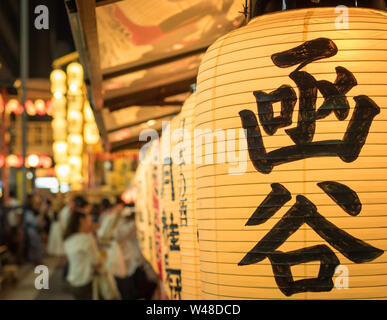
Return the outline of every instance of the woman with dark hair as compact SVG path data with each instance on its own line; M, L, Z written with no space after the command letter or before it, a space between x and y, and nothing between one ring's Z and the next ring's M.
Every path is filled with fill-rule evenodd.
M99 253L95 239L90 232L91 230L91 216L85 213L77 210L72 213L66 230L64 234L64 248L69 264L69 270L67 275L67 279L71 287L74 299L79 300L91 300L93 289L92 283L94 272L101 264L101 257Z
M34 208L32 195L28 195L24 205L23 219L24 227L26 233L27 251L28 260L37 265L41 264L41 261L43 257L43 253L42 242L40 232L41 227L39 223L39 211Z

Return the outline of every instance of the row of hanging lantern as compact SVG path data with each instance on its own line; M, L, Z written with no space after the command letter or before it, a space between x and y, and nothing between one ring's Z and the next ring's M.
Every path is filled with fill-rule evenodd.
M24 162L25 162L27 168L44 168L46 169L51 168L53 163L51 157L44 155L32 154L28 155L25 161L21 155L11 154L10 155L4 156L5 155L0 155L0 168L4 167L5 166L9 167L20 168L22 167Z
M83 170L83 163L84 143L92 145L99 142L99 134L90 105L86 97L83 79L83 67L78 63L72 63L67 66L66 73L60 69L54 70L51 74L51 87L53 107L53 119L52 123L54 139L54 143L53 147L55 160L57 164L56 169L56 174L60 182L67 182L71 184L74 189L80 189L84 180L82 172Z
M33 102L30 98L25 101L25 107L27 115L32 116L43 116L45 115L52 116L53 106L51 100L45 101L41 99L37 99ZM13 98L8 100L5 104L0 97L0 113L5 112L9 114L14 113L12 114L19 115L23 113L23 106L18 100Z
M387 119L387 36L386 13L374 9L347 8L349 25L342 27L332 7L285 11L256 17L245 26L219 39L207 50L199 69L196 95L184 104L192 104L191 112L179 115L170 123L170 128L181 128L183 122L191 123L191 143L198 130L211 133L216 148L207 149L209 142L192 147L193 152L201 151L193 166L181 165L163 145L169 139L172 150L176 143L166 134L153 143L138 167L135 178L138 239L145 256L158 272L171 299L386 299L387 277L385 272L387 265L386 213L387 177L386 171ZM224 161L218 161L219 151L225 154ZM214 139L215 131L226 138Z

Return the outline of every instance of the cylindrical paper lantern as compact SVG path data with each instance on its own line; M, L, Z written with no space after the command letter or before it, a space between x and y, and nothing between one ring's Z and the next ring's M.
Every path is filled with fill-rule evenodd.
M58 99L57 98L53 98L52 102L53 106L53 118L66 118L66 98L64 97L62 97Z
M5 162L8 167L20 168L23 164L24 161L22 156L18 156L13 154L7 156Z
M387 34L386 13L371 9L349 8L347 25L332 8L314 8L273 13L254 18L247 25L221 38L209 48L201 63L198 76L195 118L195 135L209 139L201 145L198 141L194 148L202 162L197 164L197 211L200 247L202 292L205 299L387 299L386 213L387 177L386 165L387 161ZM216 135L217 143L208 142Z
M75 91L76 89L81 87L83 83L83 70L82 66L78 63L74 62L75 63L70 63L67 67L66 72L67 70L67 78L69 89L70 90ZM73 86L76 88L72 89L72 87Z
M147 163L151 159L148 157L139 163L136 172L133 183L136 190L137 197L135 203L136 213L135 217L136 221L136 225L137 237L140 248L146 260L150 261L150 245L149 241L150 237L151 229L148 223L149 216L146 198L147 198L147 181L146 176ZM153 234L153 227L152 232Z
M83 150L83 139L82 135L78 134L70 134L69 133L67 143L68 141L68 154L71 155L81 155Z
M86 122L95 122L95 120L94 115L89 102L88 100L85 100L84 105L84 118Z
M69 109L67 119L68 125L68 129L69 133L82 133L83 125L83 116L81 112L73 109Z
M59 163L63 163L67 161L67 157L68 145L65 141L58 141L53 143L53 150L54 154L55 162Z
M82 172L82 158L79 156L72 156L68 157L68 162L71 174L80 173Z
M63 96L66 92L67 90L66 79L66 74L63 70L57 69L52 71L50 75L51 90L52 94L59 93Z
M60 164L55 166L55 171L57 178L60 182L68 182L69 180L70 169L68 165L66 164Z
M182 283L181 256L181 249L180 218L177 182L178 177L177 174L177 163L179 154L177 148L179 131L177 132L181 118L180 114L173 118L169 125L165 129L162 134L160 141L159 189L159 214L161 218L161 238L163 277L164 287L169 298L173 300L181 300Z
M182 108L177 130L177 139L178 143L173 152L175 154L174 171L174 177L176 177L176 200L178 204L178 210L180 218L180 224L179 228L180 234L181 265L182 283L182 291L181 298L184 300L192 300L201 299L200 282L200 265L199 244L197 236L197 224L195 210L195 166L193 161L194 147L194 121L195 93L187 99Z
M39 156L35 154L32 154L28 156L26 160L26 166L30 168L34 168L38 167L40 163Z
M86 144L88 144L92 145L98 143L99 139L99 132L97 126L95 122L91 123L85 123L84 128L84 139Z
M44 115L46 112L46 103L41 99L37 99L34 104L35 106L36 113L39 115Z
M61 141L66 140L67 136L67 121L63 118L54 118L54 119L51 124L52 125L53 133L53 139L56 141Z

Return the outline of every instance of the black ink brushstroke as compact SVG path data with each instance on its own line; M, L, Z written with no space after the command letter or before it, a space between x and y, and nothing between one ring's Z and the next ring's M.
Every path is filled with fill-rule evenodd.
M276 212L282 208L284 204L291 200L291 195L289 191L282 185L278 183L271 184L272 191L268 195L258 207L248 221L247 220L246 226L258 225L263 223L273 216Z
M274 166L308 158L317 157L326 157L337 156L343 161L348 163L356 160L360 153L368 135L370 127L375 116L380 112L380 108L367 96L362 95L354 97L356 104L352 117L342 140L325 140L283 147L267 153L263 141L260 129L255 114L251 111L246 109L239 112L243 128L246 129L246 133L249 155L252 162L257 171L267 174L271 172Z
M272 266L274 277L279 288L287 297L297 293L306 292L328 292L332 290L334 285L332 279L336 268L340 263L337 257L329 247L325 245L318 245L288 252L276 251L268 255L270 261ZM320 268L318 275L316 278L298 280L294 282L290 267L296 265L303 263L311 262L313 261L321 261Z
M306 65L314 61L322 59L331 57L337 54L338 48L332 40L325 38L318 38L313 40L307 41L300 45L294 48L278 53L272 55L271 58L275 65L281 68L285 68L300 64L300 66L295 70L298 71Z
M262 91L254 91L253 93L256 99L259 118L263 128L268 135L273 135L279 128L284 127L291 125L292 121L292 116L295 105L297 101L297 96L294 90L290 86L286 85L282 85L281 87L269 93L268 94ZM281 102L281 111L280 116L274 117L273 106L274 102Z
M361 211L362 205L358 196L357 193L347 186L337 182L333 181L325 181L316 184L336 203L347 213L352 216L357 216Z
M332 246L350 260L356 263L362 263L372 261L384 253L383 250L376 248L353 236L342 230L327 220L319 214L315 205L303 196L296 196L296 202L283 217L245 256L237 265L248 265L260 262L279 247L294 233L305 223L310 226L313 230Z
M294 81L299 89L299 113L298 124L296 128L284 130L295 143L296 145L300 144L304 144L312 141L315 131L315 124L316 116L315 112L317 97L317 84L315 78L307 72L299 71L295 71L290 74L290 78Z

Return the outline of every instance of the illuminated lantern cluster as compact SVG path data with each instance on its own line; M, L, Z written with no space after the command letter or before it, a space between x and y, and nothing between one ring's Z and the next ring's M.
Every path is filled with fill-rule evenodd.
M83 158L84 144L93 145L99 142L99 133L94 118L93 112L85 95L83 77L84 75L82 66L78 63L70 63L66 69L66 73L60 70L53 70L51 77L53 98L51 102L53 118L52 124L54 136L54 151L58 165L58 177L64 179L72 185L73 189L80 189L84 180L82 175L83 167Z
M25 164L27 168L51 168L53 163L51 158L49 156L45 155L30 154L26 157ZM4 167L5 165L8 167L21 168L24 162L23 157L20 155L11 154L5 157L3 156L5 155L0 155L0 168Z
M85 98L83 92L83 67L78 63L72 63L67 66L67 83L68 87L67 98L67 118L68 134L67 138L68 148L68 163L70 170L70 182L74 188L80 188L83 181L82 172L82 167L83 139L83 107Z
M341 26L334 8L324 7L277 12L253 18L247 25L217 40L204 55L199 69L196 96L169 125L172 130L186 122L188 132L194 130L194 165L183 165L171 150L164 150L168 140L172 149L178 146L173 137L163 134L160 140L155 140L138 167L134 182L137 193L136 208L139 213L136 219L140 247L163 281L170 299L386 299L387 277L383 271L387 267L386 213L387 178L386 169L387 121L386 12L361 8L348 8L349 25Z
M34 101L34 102L28 98L25 102L25 107L26 113L30 116L40 116L47 115L52 116L52 104L50 100L46 101L42 100L43 99L38 99ZM14 114L19 115L23 113L23 107L17 99L10 99L5 105L5 111L9 114L13 113ZM0 102L0 110L3 109L4 108L4 101ZM2 109L1 105L3 106Z
M51 101L53 110L52 109L53 122L52 120L53 137L54 141L53 146L54 159L56 164L55 169L57 177L60 182L68 182L69 176L69 170L67 162L67 153L68 149L67 138L66 100L67 85L66 82L66 73L61 70L57 69L52 71L50 76L52 99Z

